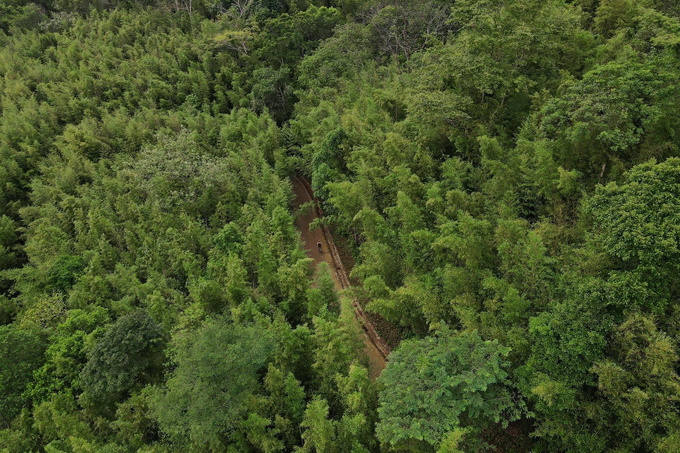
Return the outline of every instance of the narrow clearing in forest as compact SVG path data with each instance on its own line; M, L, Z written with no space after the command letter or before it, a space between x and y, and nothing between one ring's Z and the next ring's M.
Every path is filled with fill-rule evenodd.
M324 261L329 264L337 291L340 291L349 287L349 281L330 234L325 227L320 228L310 231L309 224L321 215L318 209L311 209L307 214L296 218L295 223L301 233L307 255L314 260L314 264ZM371 379L377 378L386 366L386 358L389 353L389 349L385 343L377 334L371 323L367 320L363 311L356 301L352 301L357 321L362 327L362 338L365 345L365 352L369 358L370 362L369 372ZM314 200L311 187L307 181L301 178L291 178L295 195L293 210L297 211L301 205ZM317 251L317 242L322 242L322 252Z

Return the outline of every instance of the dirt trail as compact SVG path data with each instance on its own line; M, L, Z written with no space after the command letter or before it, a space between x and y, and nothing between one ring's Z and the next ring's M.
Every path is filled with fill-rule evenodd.
M320 228L310 231L309 226L312 221L322 215L317 204L316 209L311 210L306 215L298 217L295 222L302 235L302 239L308 256L313 259L315 264L324 261L328 263L332 272L336 288L339 291L349 287L349 281L330 234L325 227ZM377 378L386 366L386 358L389 353L389 348L376 332L371 323L367 320L363 311L357 302L353 301L357 321L362 327L362 338L364 342L366 353L370 361L369 375L373 379ZM291 178L295 195L294 206L295 211L303 204L314 200L311 187L305 179ZM317 251L317 242L322 242L322 252Z

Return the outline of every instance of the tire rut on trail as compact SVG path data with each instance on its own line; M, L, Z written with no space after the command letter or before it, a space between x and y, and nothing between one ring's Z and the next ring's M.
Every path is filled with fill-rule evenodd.
M309 225L317 218L323 217L318 202L314 197L311 186L303 177L291 177L295 198L293 207L296 212L301 205L314 200L315 208L306 214L296 218L295 223L301 233L307 255L314 260L314 264L325 261L329 264L337 291L341 291L350 287L349 279L341 261L331 235L327 228L323 226L314 230L310 230ZM365 352L370 361L369 374L372 380L376 379L385 367L390 349L377 333L374 327L367 318L363 310L357 301L352 298L352 303L355 313L355 317L362 328L362 337L365 347ZM321 253L316 247L317 242L321 242L322 246Z

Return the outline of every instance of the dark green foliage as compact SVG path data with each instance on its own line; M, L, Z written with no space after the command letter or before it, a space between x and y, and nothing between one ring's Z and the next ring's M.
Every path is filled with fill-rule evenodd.
M39 4L20 1L3 0L0 4L0 31L7 33L14 33L22 30L36 28L40 23L46 19L44 11ZM51 2L47 1L45 6L49 6Z
M43 363L44 343L37 334L8 326L0 326L0 423L3 428L8 427L12 421L29 402L22 394L32 380L33 372Z
M644 159L654 157L661 159L678 154L673 139L676 134L678 71L674 59L656 57L643 64L635 62L612 62L592 70L579 81L570 81L562 88L566 90L565 95L547 104L543 110L541 128L545 135L556 142L554 146L558 149L572 151L564 154L560 161L562 165L578 169L593 180L598 176L600 181L607 171L622 172L632 163L639 163ZM580 151L588 149L587 154L582 155ZM569 162L565 157L573 159Z
M20 243L20 236L18 233L18 223L5 215L0 217L0 272L17 267L21 264L23 258ZM0 294L4 294L9 289L10 283L0 273Z
M85 266L82 258L78 256L63 255L59 257L49 270L47 278L47 291L51 290L66 293L76 283L77 279L84 270Z
M121 318L96 342L80 375L80 383L84 391L82 397L87 404L97 404L121 400L130 394L135 388L152 382L160 376L163 358L160 353L163 347L161 330L145 310L137 310Z
M618 304L623 308L634 308L643 312L660 314L676 310L673 306L677 302L679 285L677 257L680 250L678 226L678 213L680 209L680 160L673 158L659 164L651 162L633 168L620 185L612 184L599 188L588 207L597 225L597 238L603 249L612 259L612 268L608 284L618 289ZM663 325L674 330L673 322L667 323L662 321Z
M276 70L270 67L264 67L254 71L253 76L256 81L252 86L253 104L254 110L260 113L266 109L273 114L274 118L281 122L290 115L294 101L291 97L292 89L290 85L290 70L286 67Z
M620 185L613 183L604 187L599 187L589 206L599 231L604 250L615 259L619 260L623 267L637 266L650 273L676 274L678 259L680 255L680 158L671 158L659 164L651 162L632 168Z
M326 184L337 181L342 178L342 174L347 171L344 153L346 146L347 135L342 129L338 129L329 133L319 150L314 156L311 163L312 173L312 185L315 195L324 200L328 199L330 194L326 188Z

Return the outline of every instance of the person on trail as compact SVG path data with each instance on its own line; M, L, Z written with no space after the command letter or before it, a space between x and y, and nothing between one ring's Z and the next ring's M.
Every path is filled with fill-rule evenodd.
M322 245L320 241L317 242L317 247L319 252L322 252Z

